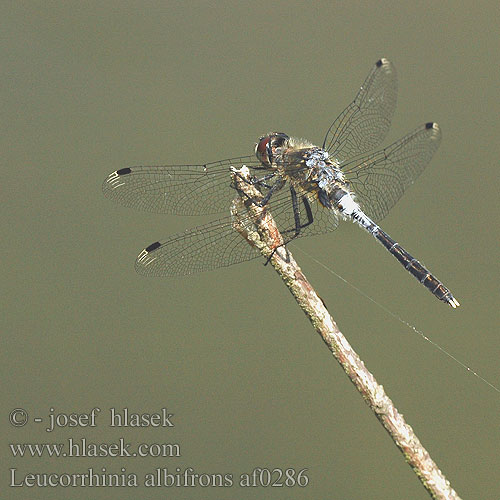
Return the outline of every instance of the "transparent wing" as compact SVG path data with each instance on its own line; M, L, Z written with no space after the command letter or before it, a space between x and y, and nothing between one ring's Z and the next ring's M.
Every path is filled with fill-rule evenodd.
M141 274L148 276L160 276L167 277L190 274L228 266L258 257L261 253L250 245L233 227L234 218L229 216L169 237L165 240L151 244L139 254L136 261L135 268ZM267 206L275 220L286 242L292 239L295 234L295 220L293 212L290 191L288 186L284 186L281 190L274 194ZM307 236L333 230L337 227L338 221L335 212L323 208L317 203L312 203L311 208L315 222L303 228L299 231L299 237ZM302 200L297 208L301 223L307 222L306 208ZM252 224L248 217L242 215L240 221L245 227ZM226 199L226 208L229 212L229 204Z
M441 131L436 123L427 123L381 151L362 157L356 158L342 166L346 177L367 215L376 220L382 219L423 170L439 146L441 138ZM172 276L189 274L223 267L249 260L261 255L233 227L233 216L228 216L219 220L172 236L161 242L155 242L140 253L136 261L136 270L141 274L151 276ZM297 224L295 215L299 216L299 238L332 231L338 226L338 217L335 211L326 209L313 198L307 203L299 196L295 213L293 209L289 185L285 185L272 196L267 206L275 220L286 242L295 237ZM229 211L230 199L235 197L236 191L231 190L232 196L223 201L223 208ZM308 225L308 207L314 221ZM251 224L249 217L243 217L243 225ZM265 196L266 187L261 189Z
M386 59L379 59L361 87L353 102L340 114L327 131L322 147L329 152L330 156L338 160L341 164L356 155L366 153L379 145L387 134L396 105L397 97L397 78L395 69L391 62Z
M149 212L174 214L179 215L200 215L220 212L228 209L231 199L235 197L235 191L231 187L230 167L240 168L244 164L251 170L257 170L261 165L255 156L245 156L199 165L136 166L115 171L106 178L102 187L104 195L126 207L130 207Z
M439 146L441 139L441 132L437 123L430 122L420 127L381 151L362 157L357 158L343 165L342 169L365 213L375 221L383 219L409 186L413 183L426 166Z
M258 257L259 252L253 247L233 228L231 215L200 227L196 227L179 234L173 235L161 242L155 242L142 251L136 259L135 268L138 273L147 276L157 276L168 277L191 274L228 266Z

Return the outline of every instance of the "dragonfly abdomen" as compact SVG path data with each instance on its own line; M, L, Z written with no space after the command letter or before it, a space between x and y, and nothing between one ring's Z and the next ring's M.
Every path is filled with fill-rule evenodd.
M409 272L432 293L440 300L448 303L451 307L455 308L459 306L459 302L455 299L450 291L416 259L399 244L394 240L363 212L350 193L340 190L337 196L337 209L345 216L347 216L366 230L390 252L405 268Z
M433 275L416 259L399 244L395 241L384 231L377 226L375 230L369 231L412 275L440 300L448 303L451 307L455 308L459 306L459 302L455 299L450 291L446 288L442 282Z

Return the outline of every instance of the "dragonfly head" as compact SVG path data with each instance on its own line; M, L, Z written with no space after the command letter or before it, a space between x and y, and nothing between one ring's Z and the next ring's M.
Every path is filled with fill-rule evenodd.
M273 163L274 158L280 148L286 145L289 139L289 136L280 132L272 132L260 138L255 147L255 153L260 162L266 167L270 167Z

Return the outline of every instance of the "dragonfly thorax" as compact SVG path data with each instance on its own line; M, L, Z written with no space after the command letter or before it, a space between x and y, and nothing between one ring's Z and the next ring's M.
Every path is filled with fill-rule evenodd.
M311 170L311 177L315 177L319 189L327 189L330 184L330 186L336 181L345 182L344 176L342 172L337 166L336 162L332 162L329 158L329 153L321 148L315 147L305 152L304 157L305 165Z
M278 165L281 163L283 174L299 192L311 194L325 207L331 209L336 207L340 198L348 191L348 185L342 171L335 160L330 159L329 154L326 150L302 141L292 139L290 148L283 153L281 157L278 157ZM296 149L292 146L305 146L307 147L303 149Z

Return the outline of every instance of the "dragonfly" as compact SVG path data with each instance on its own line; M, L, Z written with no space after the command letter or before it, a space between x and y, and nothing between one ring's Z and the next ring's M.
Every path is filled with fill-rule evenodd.
M285 244L296 238L330 232L336 229L341 220L351 220L369 233L387 249L411 274L440 300L455 308L460 305L448 288L378 225L406 190L422 172L439 146L441 139L440 127L434 122L426 123L382 150L370 154L385 138L389 130L397 99L397 75L394 65L384 57L376 62L353 100L328 128L321 147L304 140L291 137L281 132L273 132L261 137L255 146L255 155L236 157L214 162L194 165L167 165L126 167L111 173L103 183L103 194L119 204L148 212L182 215L202 215L225 212L225 217L154 242L141 251L135 262L135 268L141 275L171 277L216 269L256 258L261 254L235 230L234 214L230 214L230 205L236 194L229 172L236 166L245 166L250 174L249 180L263 195L253 202L269 210L282 234Z

